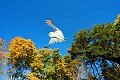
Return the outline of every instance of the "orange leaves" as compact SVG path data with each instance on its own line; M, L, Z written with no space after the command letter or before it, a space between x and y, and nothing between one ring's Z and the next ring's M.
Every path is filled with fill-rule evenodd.
M64 61L63 59L62 61L58 63L61 70L62 68L65 72L66 71L67 65Z
M0 38L0 50L1 50L5 42L4 40Z
M6 56L4 52L0 50L0 68L1 70L1 66L6 66L7 62L4 61L6 57L4 56Z
M71 72L66 72L66 76L71 76L72 75Z
M41 76L41 70L44 66L45 65L41 62L42 60L42 54L37 54L37 51L33 42L29 39L27 40L23 38L19 37L15 37L10 43L9 48L8 46L8 50L11 51L7 53L7 57L11 65L12 62L13 66L19 67L18 68L20 67L23 68L24 71L24 68L29 68L33 70L31 74L27 74L28 79L33 80L39 80L38 77L39 76Z
M6 58L5 57L4 51L3 53L0 49L0 61Z
M72 60L70 55L68 54L69 55L65 55L64 59L66 63L66 66L65 75L72 78L72 80L74 80L75 79L76 80L76 73L77 66L80 66L81 65L81 61L76 59L74 60Z
M73 60L73 64L79 64L80 65L81 64L80 60Z
M27 58L31 57L31 56L35 55L36 49L33 42L32 41L28 39L29 40L25 40L24 38L19 37L15 37L10 43L10 44L8 48L9 52L10 51L7 55L8 55L8 59L10 59L12 63L15 63L16 61L12 59L19 59L20 60L24 58L24 59Z
M30 40L26 40L20 37L17 37L13 39L10 44L8 48L11 52L16 53L17 52L19 54L25 53L30 54L32 54L36 49L33 42Z

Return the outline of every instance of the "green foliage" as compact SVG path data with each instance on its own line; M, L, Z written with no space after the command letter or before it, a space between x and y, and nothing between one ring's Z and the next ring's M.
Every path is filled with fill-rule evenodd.
M106 71L105 67L104 63L108 63L106 64L109 65L109 68L108 66L107 69L110 68L110 69L113 68L117 68L113 66L110 66L111 65L113 64L110 62L111 61L117 61L114 59L118 59L118 63L119 65L120 55L120 14L119 14L117 19L115 20L114 24L106 23L108 24L99 24L93 25L95 26L91 29L84 30L80 30L74 37L74 41L71 46L68 50L68 51L71 55L73 59L79 59L83 60L86 64L86 66L90 66L91 64L91 67L94 66L92 69L93 71L93 75L96 70L97 70L96 65L100 66L99 68L104 71L104 70ZM120 71L115 71L115 73L117 73ZM111 74L113 78L113 76L115 74ZM106 60L111 60L109 61L109 62ZM112 63L114 64L116 64L116 63ZM105 74L102 75L105 76ZM107 71L109 72L108 70ZM99 73L98 74L99 76Z
M85 59L89 59L94 57L95 58L99 57L99 55L103 54L108 57L111 58L118 58L120 55L120 25L118 25L120 22L118 23L114 23L117 25L113 25L109 23L108 22L105 26L104 24L96 25L91 29L93 30L86 29L88 30L82 30L77 33L74 38L74 42L72 44L71 49L72 49L70 53L70 54L74 56L74 55L77 56L78 54L78 53L84 56L83 58ZM119 20L118 18L117 20Z
M69 62L65 59L68 59L66 58L63 59L61 54L59 53L59 49L53 49L55 50L49 49L45 49L43 48L38 50L39 54L42 54L42 61L44 64L44 68L42 69L43 71L43 75L44 73L43 79L56 80L68 80L75 79L75 68L74 69L73 66L75 67L75 65L79 64L77 63L81 63L80 62L76 60L77 61L73 60L70 60ZM69 58L70 59L71 59L71 57Z
M120 66L116 68L110 68L104 69L102 73L104 76L105 80L112 79L112 80L116 80L120 79Z

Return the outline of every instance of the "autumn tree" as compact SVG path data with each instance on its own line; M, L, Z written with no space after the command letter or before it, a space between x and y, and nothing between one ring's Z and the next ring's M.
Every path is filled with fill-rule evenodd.
M35 80L31 78L34 78L42 80L48 80L46 79L51 80L76 80L76 76L75 71L76 65L80 65L80 61L78 60L72 60L71 57L66 55L63 59L62 56L59 51L59 49L52 49L42 48L38 50L38 54L40 58L38 58L35 62L33 58L33 64L32 62L31 67L33 70L31 73L27 74L27 77L31 80ZM41 64L39 63L38 65L38 62L42 62ZM42 64L43 63L45 64Z
M7 64L6 54L7 48L6 50L7 44L6 46L7 41L1 38L0 39L0 76L5 77L7 80L8 78L8 77L6 73L7 73L7 70L5 69Z
M90 73L97 78L100 79L110 79L110 78L118 80L120 77L120 68L119 70L118 65L120 65L120 14L119 14L117 19L114 22L114 24L109 23L105 24L97 24L91 29L84 30L80 30L74 37L74 41L71 46L68 50L72 57L72 59L79 59L83 61L86 66L89 70L89 71L93 71ZM113 72L111 71L115 71L114 72L113 74L109 74ZM115 78L114 75L114 74L116 74ZM108 76L113 75L110 77Z
M28 69L29 72L29 67L31 62L32 62L33 59L36 54L36 49L33 42L30 40L29 39L27 40L21 37L15 37L10 43L10 45L8 47L9 53L8 51L7 56L9 63L10 68L9 69L9 76L11 76L11 79L17 78L21 79L22 78L24 79L26 77L25 73Z
M3 68L2 68L4 64L3 61L5 59L5 55L3 51L4 45L4 40L2 39L0 39L0 75L4 74Z
M77 66L79 66L81 65L81 61L79 60L72 60L70 55L67 55L63 58L59 51L59 49L55 49L41 48L37 50L35 47L34 43L30 40L29 39L27 40L21 37L15 37L10 43L10 45L8 47L9 52L7 54L8 61L9 67L9 77L10 75L11 79L15 79L15 78L20 80L24 79L35 80L67 80L76 80L77 78L76 72Z

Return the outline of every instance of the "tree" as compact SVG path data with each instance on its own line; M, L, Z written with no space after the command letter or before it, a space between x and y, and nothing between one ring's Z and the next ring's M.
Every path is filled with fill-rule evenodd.
M104 73L101 77L100 73L103 71L103 72L106 71L106 68L110 70L111 68L113 69L114 67L114 69L118 67L117 65L119 64L120 66L120 14L119 14L117 19L115 20L114 24L107 23L105 26L105 24L95 25L94 26L90 31L90 29L84 30L79 31L74 37L74 41L68 51L71 55L73 60L74 59L79 59L83 60L86 66L90 68L88 69L91 71L93 70L92 74L98 78L101 79L102 79L104 75L105 77ZM115 72L119 75L119 71ZM119 78L118 75L117 78Z
M116 80L120 79L120 66L116 68L110 68L104 69L102 73L104 76L105 80L112 79L112 80Z
M9 52L7 53L8 63L10 68L9 69L9 76L11 76L11 79L17 78L21 79L22 77L22 79L26 78L25 72L28 70L29 70L30 63L31 63L33 59L36 54L36 49L33 42L32 41L28 39L28 40L23 39L25 38L19 37L15 37L10 43L10 45L8 47Z
M80 61L78 60L71 60L71 57L66 55L63 59L62 56L59 52L59 49L54 49L54 50L52 49L42 48L38 50L38 55L40 55L40 58L37 59L36 57L36 62L33 58L33 62L31 65L32 71L32 72L27 75L30 80L35 80L31 78L35 78L43 80L48 80L46 79L51 80L76 80L76 76L75 71L76 65L80 64ZM38 62L42 62L43 64L40 65L42 66L37 66L38 64ZM32 66L32 64L34 64L34 66ZM41 75L38 75L39 74Z
M35 80L48 80L76 80L76 70L78 65L80 66L81 63L80 60L72 60L70 55L66 55L63 59L59 51L59 49L52 49L42 48L37 50L34 45L34 43L30 40L29 39L27 40L21 37L15 37L10 43L10 45L8 47L9 52L7 54L8 61L9 67L9 77L10 75L11 79L15 79L15 78L20 80L24 79Z
M6 64L7 66L6 54L5 54L7 50L6 49L6 41L4 39L0 38L0 76L6 77L7 80L8 77L6 73L8 72L5 70Z

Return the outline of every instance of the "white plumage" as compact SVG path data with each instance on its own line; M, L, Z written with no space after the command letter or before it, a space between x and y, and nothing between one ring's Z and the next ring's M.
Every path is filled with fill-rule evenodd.
M64 37L64 36L61 30L58 29L54 24L51 19L46 19L46 23L50 26L54 28L53 29L56 31L52 32L51 32L47 35L51 38L47 46L45 47L47 47L52 44L59 42L65 42L66 40Z

